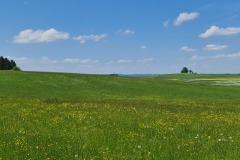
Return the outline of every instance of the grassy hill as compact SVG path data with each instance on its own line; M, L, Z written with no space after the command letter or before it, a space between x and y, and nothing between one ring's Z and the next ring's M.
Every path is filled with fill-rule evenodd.
M164 75L148 77L123 77L107 75L87 75L81 74L59 73L26 72L0 71L0 89L1 87L0 97L40 98L73 98L77 99L80 98L95 99L124 98L139 98L147 96L148 97L156 97L188 99L220 100L220 99L224 98L224 100L238 100L239 92L239 88L235 86L210 85L204 81L199 81L200 78L205 79L203 78L213 79L217 77L230 79L234 77L240 79L240 75L196 75L182 74ZM198 81L190 81L190 80L198 79ZM202 83L196 83L198 82L204 82Z
M0 71L0 159L128 159L213 159L239 159L240 155L240 105L240 92L240 75L203 75L181 74L162 75L149 77L123 77L107 75L92 75L60 73L21 72L7 71Z

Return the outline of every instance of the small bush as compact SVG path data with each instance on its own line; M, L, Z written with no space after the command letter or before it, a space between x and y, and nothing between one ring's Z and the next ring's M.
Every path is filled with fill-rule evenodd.
M12 69L12 70L17 71L22 71L21 68L20 68L16 66L15 65Z
M110 76L117 76L119 75L115 73L111 73L113 74L110 74Z

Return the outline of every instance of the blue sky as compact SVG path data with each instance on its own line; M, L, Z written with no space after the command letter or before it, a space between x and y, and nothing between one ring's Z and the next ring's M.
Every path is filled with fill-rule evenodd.
M135 74L144 74L179 73L181 69L185 66L194 71L200 73L240 73L240 1L232 0L144 0L61 0L0 0L0 55L14 59L20 68L27 71L75 72L80 73L88 73L107 74L112 73Z

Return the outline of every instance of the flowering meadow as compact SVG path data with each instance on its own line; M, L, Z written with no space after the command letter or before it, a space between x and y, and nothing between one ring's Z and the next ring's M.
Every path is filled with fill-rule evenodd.
M107 90L95 92L93 87L92 96L76 95L72 97L60 97L61 85L56 93L57 97L44 97L40 92L38 96L32 97L26 90L22 92L22 97L18 98L21 86L15 89L15 93L11 96L5 97L1 94L0 103L0 160L11 159L82 159L185 159L238 159L240 156L240 105L239 100L235 97L240 96L240 91L238 87L223 86L184 82L180 79L175 81L159 77L134 78L100 77L96 80L102 82L110 83L110 81L115 85L123 85L127 86L118 92L114 91L114 87L111 87L112 94ZM136 90L142 86L126 85L132 81L146 86L151 80L152 82L141 96ZM67 83L80 83L76 80L83 81L85 77L77 76L77 78ZM220 90L225 90L221 98L221 93L211 94ZM95 80L88 76L89 80L89 86ZM129 93L136 92L136 96L128 96ZM48 85L49 81L36 87ZM67 94L70 95L69 91L63 87ZM171 87L176 87L171 90Z

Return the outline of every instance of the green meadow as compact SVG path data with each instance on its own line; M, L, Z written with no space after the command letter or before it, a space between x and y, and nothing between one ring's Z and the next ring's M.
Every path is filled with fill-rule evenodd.
M123 77L111 75L95 75L59 73L0 71L0 160L11 159L46 159L50 160L61 159L155 159L178 159L182 160L195 159L216 160L220 159L233 160L240 158L240 75L229 75L179 74L159 75L147 77Z

